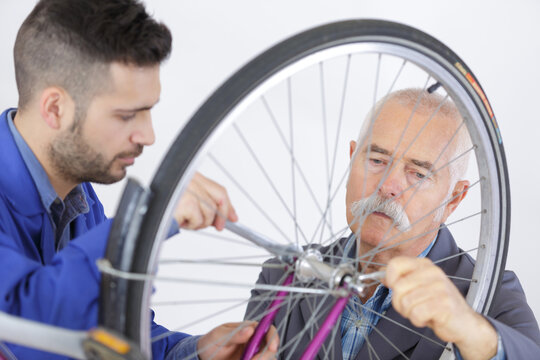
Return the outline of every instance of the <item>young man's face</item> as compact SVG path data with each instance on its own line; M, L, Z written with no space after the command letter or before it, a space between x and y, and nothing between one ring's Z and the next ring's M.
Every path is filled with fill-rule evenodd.
M126 167L133 164L136 157L141 154L144 146L151 145L155 140L152 124L150 110L159 100L160 92L159 66L141 67L113 63L110 67L110 84L107 89L93 98L87 108L86 117L77 124L75 129L64 130L53 142L51 146L51 157L57 169L61 175L77 182L89 181L101 183L111 183L121 180L126 174Z
M455 207L442 206L442 210L436 210L447 198L452 185L449 166L428 177L421 183L422 179L428 175L429 168L433 165L433 170L440 168L454 156L452 146L437 160L458 125L452 120L435 118L422 130L423 125L428 121L429 115L415 114L407 127L412 110L396 103L390 103L385 105L374 124L371 139L371 152L367 152L368 142L364 141L360 144L351 141L351 155L359 147L356 156L353 161L347 187L347 219L352 231L357 233L359 225L351 211L354 202L368 197L373 194L403 207L411 226L399 231L392 219L383 213L375 212L367 216L361 225L360 234L360 252L364 253L378 245L388 246L399 243L401 244L386 253L389 258L396 253L417 256L436 235L436 229L448 216Z

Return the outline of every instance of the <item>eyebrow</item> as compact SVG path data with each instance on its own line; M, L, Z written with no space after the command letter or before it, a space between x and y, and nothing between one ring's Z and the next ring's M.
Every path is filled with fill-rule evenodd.
M115 109L116 112L137 112L151 110L153 107L153 105L149 106L144 106L139 108L129 109Z
M388 150L383 148L374 143L372 143L371 146L366 146L365 150L364 148L364 153L372 152L379 153L385 155L391 156L392 154L393 153Z
M415 165L425 169L429 171L431 171L433 167L433 165L431 162L427 161L422 161L414 159L410 159L410 163L411 162Z
M392 156L392 152L377 145L377 144L373 143L370 147L368 145L364 150L365 153L368 153L368 148L370 152L372 152L377 153L389 156ZM417 166L425 169L429 171L431 171L433 167L433 164L429 161L425 161L414 159L409 158L405 158L407 161L412 163Z
M138 108L129 109L125 109L119 108L120 109L115 109L116 112L134 112L147 111L152 109L155 105L159 103L159 98L154 104L150 105L143 106Z

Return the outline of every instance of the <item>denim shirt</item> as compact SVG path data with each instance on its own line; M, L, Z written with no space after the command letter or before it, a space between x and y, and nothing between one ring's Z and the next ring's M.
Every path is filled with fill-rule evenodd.
M374 293L363 305L357 295L351 296L343 312L340 325L343 359L346 360L354 359L367 338L380 319L386 312L391 305L392 291L381 284L379 284ZM425 257L429 252L435 243L436 237L418 257ZM353 258L356 252L355 247L347 244L345 248L350 248L349 257ZM349 242L355 241L355 237L351 237Z

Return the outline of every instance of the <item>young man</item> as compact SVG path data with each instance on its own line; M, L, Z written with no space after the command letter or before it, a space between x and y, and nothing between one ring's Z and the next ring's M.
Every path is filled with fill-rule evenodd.
M153 20L137 0L40 0L18 31L14 52L16 77L19 96L18 108L5 110L0 117L0 257L4 269L0 287L0 310L19 316L72 329L88 329L96 325L100 275L95 264L97 259L103 257L110 226L90 182L109 184L121 180L144 148L154 142L150 111L160 98L159 65L169 56L171 49L171 35L166 26ZM197 173L175 212L175 219L180 226L196 229L212 225L219 229L223 228L225 220L216 216L216 209L234 222L237 217L224 189L210 180ZM204 349L199 355L226 359L238 353L253 331L253 323L234 335L227 345L216 349L211 345L238 327L228 324L217 328L201 338L193 338L186 334L176 333L153 344L153 359L178 357ZM23 359L58 358L53 355L10 344L11 352ZM153 323L153 335L167 330ZM215 210L201 204L215 204ZM278 344L274 341L270 347L274 350Z
M423 90L406 89L391 94L379 101L371 112L376 117L373 126L364 125L358 143L352 140L350 147L351 164L346 193L347 220L353 235L320 250L330 263L343 258L359 259L359 269L368 274L386 267L384 284L368 287L360 297L354 295L348 303L337 329L326 342L327 356L333 359L439 359L447 342L452 342L464 359L533 359L540 352L540 332L516 276L507 271L486 318L475 312L463 299L470 284L466 281L451 281L450 276L471 280L474 260L459 249L448 229L442 225L466 195L470 182L463 180L468 160L463 156L471 146L466 129L458 130L462 120L454 105L437 94L430 94ZM294 338L296 344L279 353L280 358L297 358L310 341L309 327L314 309L322 309L320 319L328 312L335 299L319 296L299 300L287 314L284 309L276 316L275 325L287 318L287 327L281 334L281 341L286 344ZM273 284L283 277L283 271L267 267L262 270L258 283ZM265 307L254 301L248 307L245 318L256 319ZM350 240L351 251L344 257L344 249ZM252 298L261 295L259 291L252 291Z

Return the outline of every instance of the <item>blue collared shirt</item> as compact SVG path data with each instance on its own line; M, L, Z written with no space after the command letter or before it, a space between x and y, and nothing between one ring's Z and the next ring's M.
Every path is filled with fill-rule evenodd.
M354 359L363 345L366 338L379 321L382 313L384 315L390 306L392 298L392 291L381 284L379 284L372 296L363 304L358 296L352 296L348 302L342 314L340 327L341 331L343 360L349 360ZM426 257L436 241L436 237L428 246L418 257ZM349 256L353 257L356 251L354 246L347 246L344 248L350 248ZM355 241L354 236L348 241Z
M16 145L35 184L43 205L50 218L55 234L56 251L62 249L71 239L70 223L78 216L89 212L86 196L80 184L75 187L66 197L64 200L60 199L53 187L43 167L21 135L15 126L13 120L16 111L13 110L7 115L9 128L15 141ZM41 244L36 244L36 247L41 251Z
M342 340L342 352L344 360L350 360L355 358L369 335L380 319L382 313L383 316L391 305L392 291L380 284L376 289L373 295L367 300L365 304L362 304L358 296L352 296L342 314L340 327ZM497 354L490 360L505 360L506 358L500 335L498 333L498 345ZM418 257L421 258L426 257L429 252L437 240L437 236ZM347 246L344 248L353 249L349 253L350 257L354 256L355 252L354 246ZM456 347L455 355L458 360L463 359ZM354 236L348 241L354 241Z

